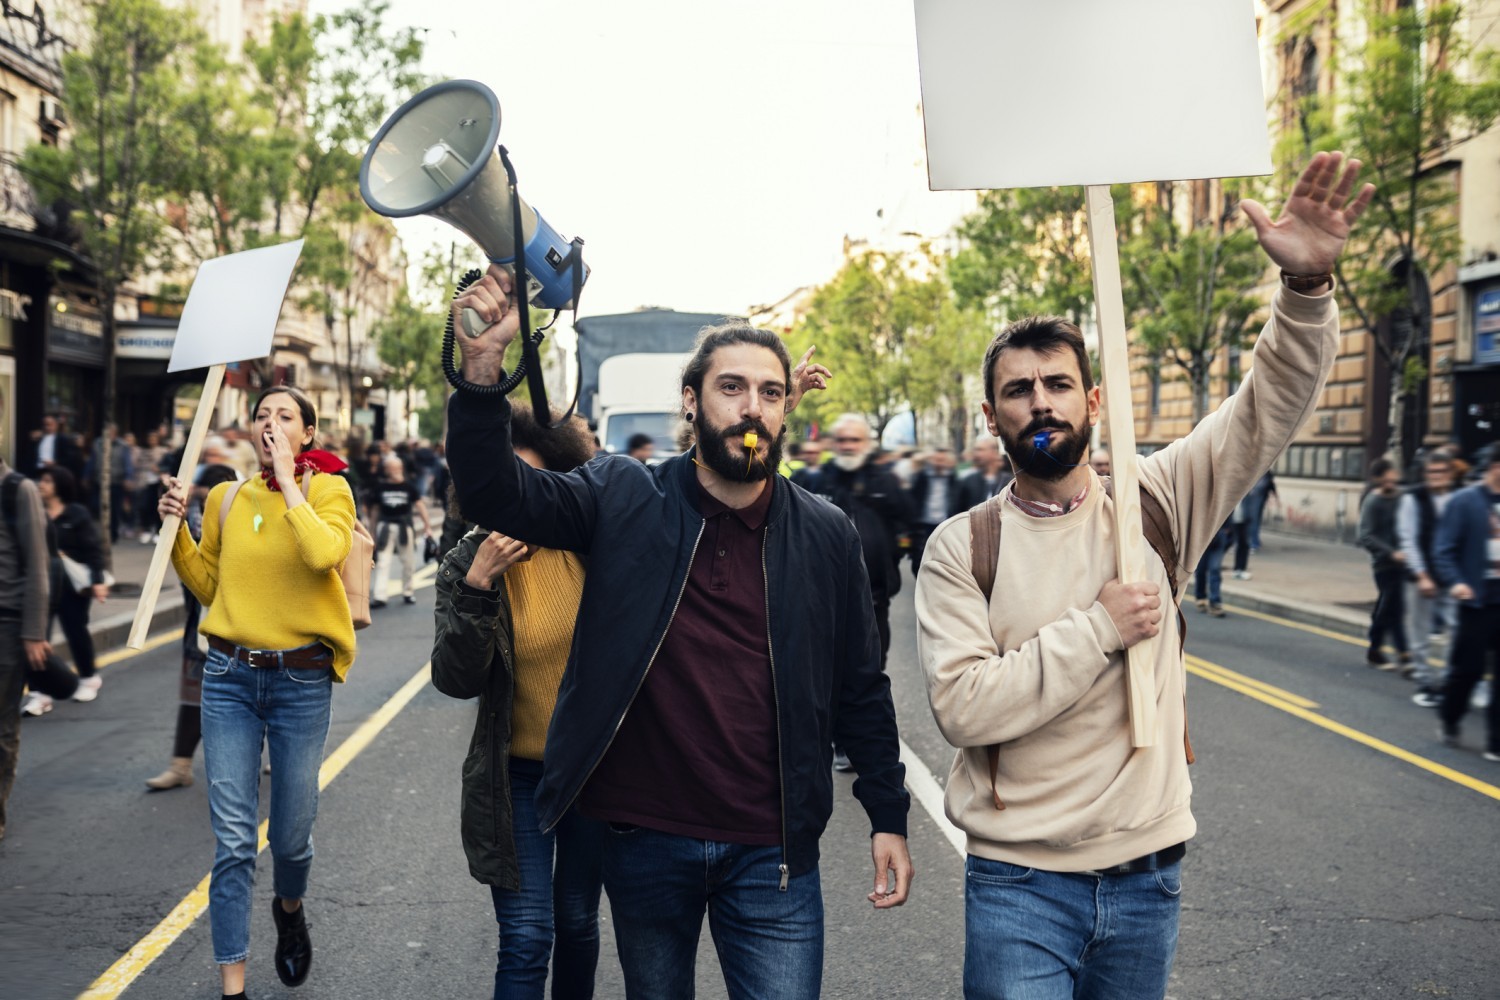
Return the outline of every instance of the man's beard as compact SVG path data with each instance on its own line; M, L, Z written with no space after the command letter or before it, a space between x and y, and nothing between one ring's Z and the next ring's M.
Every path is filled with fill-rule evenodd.
M1090 429L1086 424L1079 428L1073 428L1061 419L1041 417L1034 420L1018 435L1002 435L1007 452L1017 473L1026 475L1042 481L1055 482L1065 478L1081 461L1090 441ZM1048 440L1045 452L1035 447L1034 436L1042 430L1059 430L1061 434Z
M842 454L836 455L832 460L838 468L846 472L854 472L861 468L868 460L869 452L847 455Z
M748 419L723 430L713 427L701 412L695 422L699 454L703 463L724 479L735 482L759 482L775 474L780 465L786 427L773 439L764 425L756 420ZM763 461L756 453L750 459L735 457L729 452L728 442L732 439L742 441L745 433L752 431L758 435L760 442L768 442L768 453Z

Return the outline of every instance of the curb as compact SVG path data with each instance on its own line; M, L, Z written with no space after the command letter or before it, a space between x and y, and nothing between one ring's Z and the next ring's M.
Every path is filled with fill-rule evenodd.
M1287 599L1260 592L1230 586L1226 580L1222 588L1226 604L1236 604L1246 609L1267 614L1273 614L1296 622L1321 628L1358 638L1363 636L1369 629L1369 617L1357 611L1327 605L1295 603Z
M134 611L118 613L90 623L89 633L94 642L96 656L123 647L127 641L134 618ZM157 604L147 635L182 625L186 619L185 605L179 592L170 596L163 587L163 597ZM72 658L66 639L53 643L54 651L70 662Z

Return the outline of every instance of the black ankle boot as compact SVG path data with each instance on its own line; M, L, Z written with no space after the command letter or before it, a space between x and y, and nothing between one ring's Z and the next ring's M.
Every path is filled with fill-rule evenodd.
M285 913L279 897L273 897L273 914L278 936L275 952L275 967L278 976L285 986L293 987L301 985L305 980L310 970L312 951L308 928L305 918L305 906L300 906L295 913Z

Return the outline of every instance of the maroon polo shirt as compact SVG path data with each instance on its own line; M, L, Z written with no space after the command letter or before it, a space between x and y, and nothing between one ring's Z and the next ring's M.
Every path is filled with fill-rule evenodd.
M769 649L769 631L762 549L774 481L769 481L756 501L742 510L731 510L698 486L700 507L705 523L682 596L656 657L611 746L583 789L579 807L586 816L685 836L749 845L777 845L782 835L776 713Z

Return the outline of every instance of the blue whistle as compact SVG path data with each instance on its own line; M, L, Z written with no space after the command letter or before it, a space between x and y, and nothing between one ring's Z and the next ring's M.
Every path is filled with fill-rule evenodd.
M1049 435L1045 430L1034 434L1033 445L1036 450L1045 451L1048 437Z

